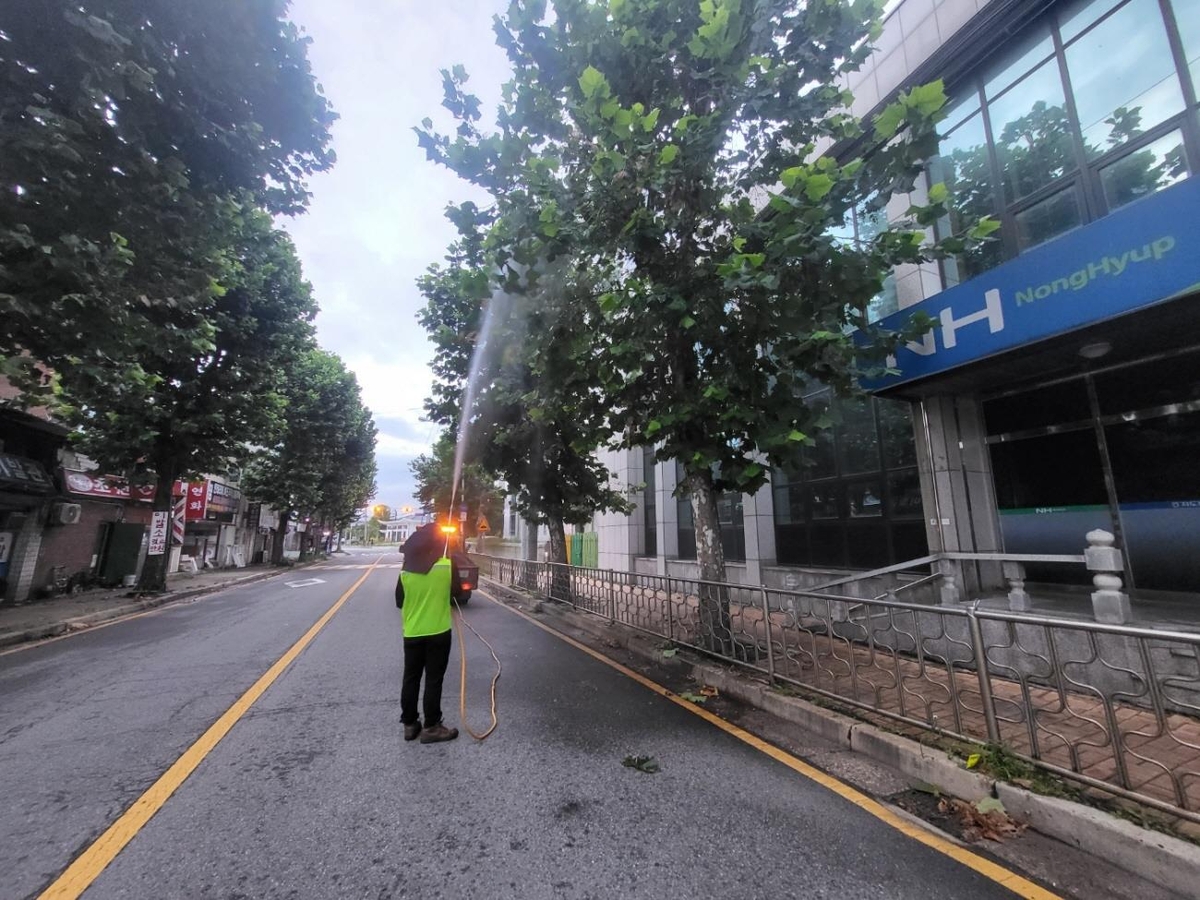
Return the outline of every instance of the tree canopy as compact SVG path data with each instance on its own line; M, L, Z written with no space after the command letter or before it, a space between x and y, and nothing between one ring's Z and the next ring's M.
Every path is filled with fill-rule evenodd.
M329 130L334 116L309 70L305 38L285 17L285 0L141 0L102 4L27 0L8 9L0 26L0 313L7 323L0 345L5 371L26 388L37 387L30 368L35 360L59 368L64 360L129 352L125 337L147 308L185 303L206 292L218 275L210 232L231 200L260 206L272 213L300 212L307 200L304 178L333 164Z
M595 374L607 413L605 430L619 446L653 445L660 459L679 459L696 514L698 554L703 578L724 578L714 499L720 490L754 491L829 421L802 400L802 385L812 378L849 391L862 366L879 367L854 346L852 330L871 331L867 310L892 267L947 251L931 242L927 227L946 214L944 185L901 220L855 240L840 238L847 225L912 190L927 158L936 151L936 127L945 99L940 83L912 88L867 123L851 115L842 77L862 65L879 30L880 3L799 3L792 0L557 0L515 0L495 28L514 70L492 128L482 126L480 103L467 92L461 66L444 72L445 106L455 118L455 131L440 134L428 120L418 132L429 157L491 193L498 230L517 237L511 257L525 266L567 258L575 271L598 271L598 315L578 318L584 352L574 358ZM985 221L954 240L958 246L987 237L996 224Z
M323 522L335 530L343 529L375 492L376 468L374 454L376 430L369 410L363 405L358 381L337 355L310 346L284 370L284 381L280 387L282 427L274 432L273 440L258 449L248 467L243 482L248 496L267 503L280 512L283 520L272 552L274 563L280 560L283 550L282 539L288 521L300 516Z
M455 443L450 431L444 431L435 443L430 453L419 456L409 465L416 479L416 497L424 510L457 523L460 518L459 509L453 509L452 504L466 507L467 516L463 532L466 537L477 535L480 516L499 523L503 509L504 495L497 485L497 480L479 465L474 463L464 466L459 486L454 484Z
M448 427L450 447L461 440L464 458L504 480L522 516L550 527L552 560L565 561L565 524L583 524L599 509L627 509L625 496L609 484L609 473L592 452L609 435L594 368L580 361L591 351L578 321L596 307L591 276L573 266L527 266L517 261L530 236L512 221L466 203L447 212L461 231L443 266L433 266L418 284L428 301L418 318L435 343L434 394L426 405L433 419Z

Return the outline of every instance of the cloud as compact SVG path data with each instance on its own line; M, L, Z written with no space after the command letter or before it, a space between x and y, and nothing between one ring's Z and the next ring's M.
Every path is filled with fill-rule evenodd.
M355 373L380 430L377 452L379 502L412 505L413 479L407 463L428 449L438 430L422 419L422 408L431 386L431 347L415 316L425 302L414 284L430 264L441 261L456 232L442 213L449 203L487 200L479 191L426 160L411 129L428 116L448 128L448 116L442 109L441 69L464 62L472 76L468 88L479 95L486 111L494 110L509 69L491 30L492 16L507 9L508 0L457 0L432 5L411 0L356 0L347 4L326 0L294 0L289 16L313 38L308 53L315 73L340 117L332 132L338 161L333 170L310 179L311 202L307 215L280 222L292 235L321 309L316 326L322 347L338 354Z

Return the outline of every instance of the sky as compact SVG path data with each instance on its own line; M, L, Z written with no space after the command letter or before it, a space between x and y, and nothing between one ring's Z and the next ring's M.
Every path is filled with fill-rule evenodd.
M318 340L324 348L338 354L357 377L379 431L377 447L378 487L374 501L396 507L415 504L410 461L429 449L439 429L423 419L423 402L430 392L431 344L414 318L424 302L414 283L430 264L441 261L456 231L442 215L447 203L486 199L480 192L425 159L412 129L428 116L447 131L452 120L441 107L441 69L464 63L471 77L468 87L484 101L484 122L490 123L508 70L503 52L495 46L491 17L507 6L507 0L358 0L336 3L325 0L293 0L290 16L312 39L309 56L314 72L340 118L333 128L333 145L339 160L331 171L310 179L311 203L307 214L281 223L292 236L322 312L317 317Z

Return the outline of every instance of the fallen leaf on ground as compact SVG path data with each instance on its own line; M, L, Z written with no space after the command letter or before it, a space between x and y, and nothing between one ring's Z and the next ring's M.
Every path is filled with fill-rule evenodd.
M944 814L954 816L961 827L963 840L973 842L983 839L999 842L1018 836L1026 829L1026 825L1015 821L1007 814L1001 802L994 798L984 798L975 804L955 798L944 798L938 802L938 810Z
M660 767L655 758L651 756L635 755L627 755L622 762L622 765L629 768L633 768L645 773L653 774L660 771Z

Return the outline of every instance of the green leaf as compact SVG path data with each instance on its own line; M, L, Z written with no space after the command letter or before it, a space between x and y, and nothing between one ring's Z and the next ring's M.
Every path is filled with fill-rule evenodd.
M673 162L678 155L680 148L676 145L672 144L664 147L661 151L659 157L660 164L667 165Z
M644 116L641 121L642 127L645 132L652 132L656 127L660 113L660 109L656 108Z
M895 135L904 120L906 112L904 106L900 103L892 103L882 111L875 121L875 129L878 135L885 139L889 139Z
M973 769L978 765L982 758L981 754L977 753L973 753L968 756L965 765L967 769Z
M662 429L662 423L658 420L651 420L648 424L644 432L646 436L652 436Z
M805 187L805 194L810 200L819 201L829 194L834 184L833 179L828 175L823 173L819 173L808 178Z
M706 696L690 692L684 692L679 694L680 698L696 704L704 704L708 699Z
M755 463L750 463L745 467L744 472L745 477L750 478L755 478L764 471L762 465Z
M969 232L971 238L978 240L984 239L1000 229L1001 223L997 220L987 217L983 217L979 221Z
M781 182L789 189L793 187L798 180L805 176L807 169L801 165L783 170L780 176Z
M661 651L663 658L672 658L676 656L679 651L675 648L666 648Z
M601 96L608 96L609 88L607 80L603 74L593 66L588 65L578 80L582 91L589 100L602 91Z
M696 325L696 320L692 316L688 315L683 317L680 323L681 327L685 329L690 329Z
M944 182L939 182L932 185L928 191L928 198L931 203L943 203L948 199L949 193L948 189Z
M932 115L946 105L947 99L942 81L936 80L927 84L914 87L905 97L905 104L926 116Z
M806 440L806 435L798 430L793 430L788 434L787 440L793 442L802 442Z

